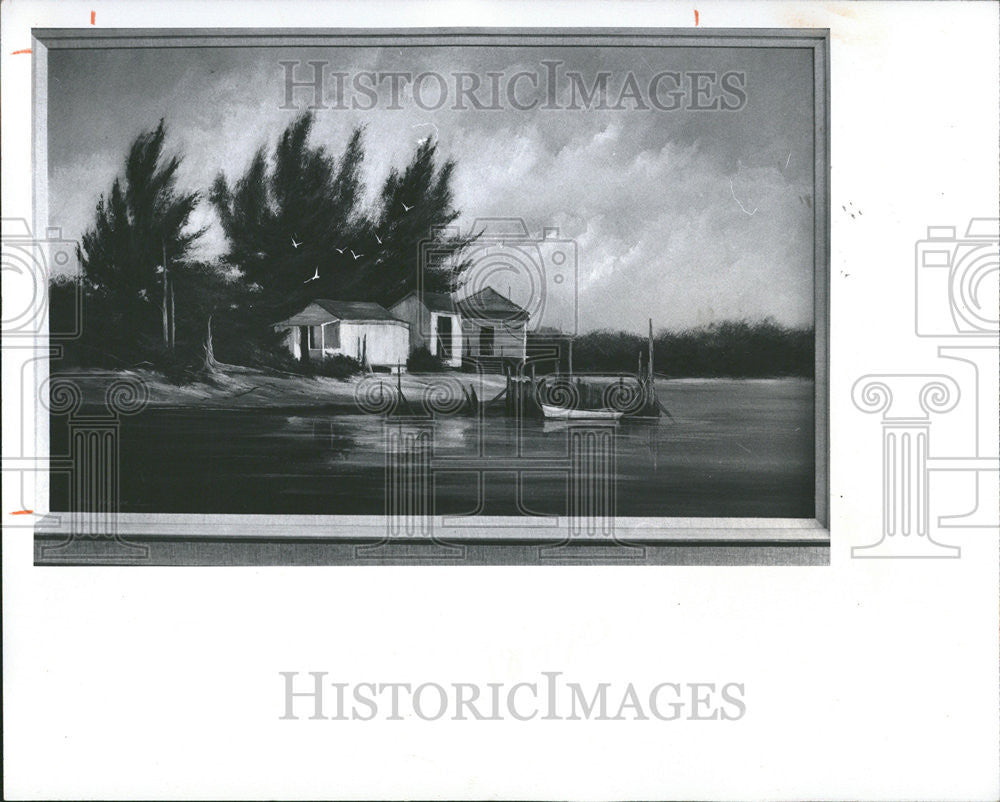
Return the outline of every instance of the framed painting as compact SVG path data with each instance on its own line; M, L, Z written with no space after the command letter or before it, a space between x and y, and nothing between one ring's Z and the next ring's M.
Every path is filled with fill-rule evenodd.
M35 247L53 251L47 336L54 353L40 391L38 431L51 458L51 516L38 528L38 562L104 560L146 563L545 562L822 563L828 559L827 341L829 257L827 35L822 31L507 30L430 29L361 31L35 31L36 220L52 236Z

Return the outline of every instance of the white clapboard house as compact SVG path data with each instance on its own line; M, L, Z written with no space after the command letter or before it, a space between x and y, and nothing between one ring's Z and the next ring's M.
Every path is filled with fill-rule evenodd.
M481 290L456 300L456 307L460 315L465 343L465 354L489 365L490 360L499 361L523 360L526 355L526 336L530 324L528 311L491 287L487 286Z
M460 367L464 357L499 370L503 361L516 361L525 358L526 333L530 317L525 309L489 286L477 292L460 298L447 293L410 292L390 308L392 315L407 322L410 328L409 336L411 352L423 346L451 367Z
M459 367L465 357L499 370L503 362L525 358L526 331L529 325L528 311L491 287L486 287L478 292L462 297L436 292L409 292L389 308L392 314L410 325L410 352L423 347L452 367Z
M327 356L342 354L374 366L393 367L406 364L410 349L410 326L377 303L316 299L299 312L288 319L275 324L275 329L286 332L284 344L297 359L319 360Z
M460 367L463 353L463 338L462 321L450 294L412 291L390 307L391 314L409 323L409 346L411 352L423 347L451 367Z

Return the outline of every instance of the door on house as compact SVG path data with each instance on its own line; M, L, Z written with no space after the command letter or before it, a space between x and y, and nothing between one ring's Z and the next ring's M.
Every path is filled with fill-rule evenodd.
M309 349L311 345L310 328L306 326L299 326L300 342L300 360L303 362L309 362Z
M489 326L484 326L480 328L479 340L480 348L480 355L485 356L492 356L494 351L494 328Z
M437 356L442 359L447 360L452 356L452 320L450 317L440 316L437 319Z

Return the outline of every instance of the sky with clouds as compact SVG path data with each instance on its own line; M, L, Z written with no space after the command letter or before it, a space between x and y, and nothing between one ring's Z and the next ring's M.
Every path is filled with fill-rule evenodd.
M811 325L813 313L813 81L811 51L773 48L586 47L214 48L56 50L49 53L49 217L68 239L77 239L90 222L98 195L108 190L133 136L166 118L169 150L184 154L179 183L185 188L206 190L219 169L238 176L261 143L272 143L297 111L280 107L285 104L285 60L323 61L330 72L473 73L483 77L479 95L488 105L489 72L504 74L502 86L519 70L545 76L543 61L558 61L557 108L516 109L503 100L499 109L454 108L455 80L448 76L450 99L440 110L421 109L406 85L394 110L386 89L375 109L318 109L313 139L339 154L353 126L364 125L369 203L391 166L404 166L420 138L435 136L441 155L456 160L454 192L463 230L479 219L520 217L533 234L549 226L577 244L579 329L611 328L642 332L651 316L658 328L680 328L726 319L771 317L787 325ZM627 101L624 109L567 109L571 84L564 73L576 71L589 87L601 70L611 73L612 103L630 71L644 92L657 72L737 71L745 75L746 102L739 110L691 110L689 92L679 109L665 111ZM221 252L224 242L207 202L197 212L197 223L212 226L202 248L206 257ZM517 99L522 106L535 98L528 81L518 82ZM437 83L424 83L423 105L435 105ZM302 107L312 101L311 91L296 90Z

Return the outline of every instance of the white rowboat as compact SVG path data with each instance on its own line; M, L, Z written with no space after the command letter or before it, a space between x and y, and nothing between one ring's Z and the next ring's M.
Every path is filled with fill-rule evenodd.
M619 411L605 410L568 409L563 407L541 404L543 413L546 418L561 420L607 420L616 421L622 417L623 412Z

